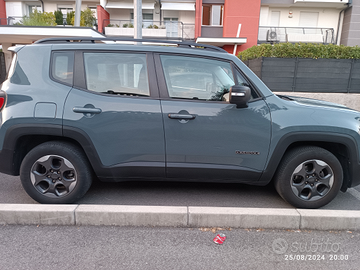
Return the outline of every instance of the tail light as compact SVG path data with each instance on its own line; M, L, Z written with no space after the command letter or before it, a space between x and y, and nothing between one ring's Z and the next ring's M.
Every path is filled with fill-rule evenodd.
M6 93L4 91L0 91L0 111L2 110L5 105L6 101Z

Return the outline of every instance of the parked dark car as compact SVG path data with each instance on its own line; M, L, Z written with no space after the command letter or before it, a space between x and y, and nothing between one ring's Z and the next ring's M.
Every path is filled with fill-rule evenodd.
M175 42L178 46L126 45L103 39L78 38L73 42L70 38L41 40L31 45L13 47L14 56L7 80L2 85L0 93L0 172L11 175L19 175L24 189L35 200L41 203L72 203L82 197L90 187L94 177L104 181L154 180L199 181L226 183L245 183L255 185L266 185L273 181L278 192L286 201L299 208L318 208L330 202L339 192L359 184L360 126L360 113L332 103L274 95L238 58L216 47L199 44Z

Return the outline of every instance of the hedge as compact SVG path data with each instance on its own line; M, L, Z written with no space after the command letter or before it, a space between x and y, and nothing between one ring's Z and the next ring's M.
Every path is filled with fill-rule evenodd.
M258 46L254 46L243 51L238 54L239 58L244 61L258 58L263 57L293 58L311 58L315 59L319 58L336 59L360 59L360 47L357 46L353 47L341 45L328 44L328 45L321 44L307 43L298 43L294 44L290 43L280 43L275 45L267 44L262 44Z

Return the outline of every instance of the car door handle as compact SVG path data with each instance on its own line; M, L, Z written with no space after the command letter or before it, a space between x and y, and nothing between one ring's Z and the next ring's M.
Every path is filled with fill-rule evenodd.
M196 116L195 115L187 114L183 114L171 113L167 115L169 116L168 117L172 119L183 119L190 120L195 119Z
M74 107L73 110L73 112L77 113L92 114L98 114L102 112L103 111L99 108L95 108L79 107Z

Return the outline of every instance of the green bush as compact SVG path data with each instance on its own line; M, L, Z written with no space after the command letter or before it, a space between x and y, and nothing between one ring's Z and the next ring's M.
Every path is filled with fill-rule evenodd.
M83 11L81 11L81 16L84 20L84 26L87 27L93 27L96 22L96 19L94 15L94 11L93 11L89 8L88 8Z
M75 11L72 11L67 13L66 21L67 25L73 25L73 19L75 15Z
M295 44L289 43L280 43L275 45L267 44L262 44L258 46L254 46L243 51L238 54L238 57L244 61L258 58L263 57L295 58L312 58L316 59L319 58L342 59L360 59L360 47L357 46L353 47L341 45L328 44L328 45L308 43L299 43Z
M24 16L20 23L21 25L28 26L56 26L56 24L55 15L51 12L45 12L43 13L36 10L34 10L28 17Z
M55 20L57 25L63 25L63 13L59 10L55 11L54 10Z
M89 8L88 8L83 11L81 11L80 18L80 26L83 27L93 27L96 22L96 19L93 14L94 12ZM75 12L74 15L71 20L71 25L74 25L75 16Z
M134 28L134 25L131 23L127 24L126 22L124 25L123 23L123 28Z

